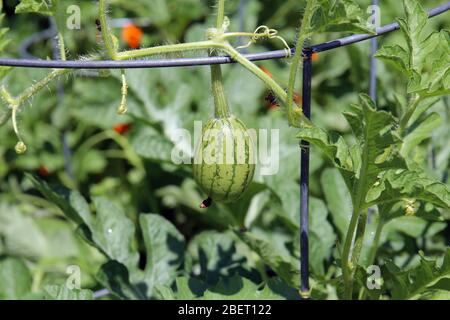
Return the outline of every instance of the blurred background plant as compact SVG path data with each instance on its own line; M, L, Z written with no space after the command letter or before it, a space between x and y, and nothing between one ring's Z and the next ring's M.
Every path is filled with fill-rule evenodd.
M198 208L203 196L193 181L189 166L176 166L171 161L171 151L174 143L173 128L185 128L192 131L195 120L206 120L212 113L213 105L209 89L209 68L203 67L126 70L129 90L127 115L121 117L115 113L120 101L120 71L111 71L112 77L93 77L81 74L64 80L64 99L59 102L53 85L34 97L30 106L20 116L20 128L28 146L27 155L19 156L14 153L15 140L9 123L0 128L0 298L15 299L64 296L54 285L65 283L67 265L78 265L81 269L81 286L95 291L109 285L103 276L114 270L121 274L120 266L108 264L105 256L81 239L79 227L64 216L56 205L42 197L25 173L32 173L44 181L78 190L83 197L94 202L90 207L97 217L112 211L97 202L107 201L141 229L129 242L134 251L142 253L138 265L143 269L147 264L143 252L173 250L182 265L151 289L146 292L158 298L218 298L220 293L229 292L228 297L245 298L258 291L258 298L299 298L293 287L298 284L298 274L284 269L282 264L293 265L298 262L299 152L294 129L288 128L283 113L266 99L268 92L254 76L238 66L223 66L225 85L233 112L251 128L280 129L280 172L273 176L257 176L249 191L239 203L228 205L215 204L206 211ZM351 202L344 190L343 180L328 160L312 147L311 176L311 263L313 298L337 299L341 293L333 280L340 271L336 261L349 217L343 216ZM213 1L175 0L112 0L109 16L116 21L114 31L123 49L199 40L207 27L214 25ZM365 42L315 56L314 63L312 118L317 125L331 131L336 131L351 139L350 128L342 115L358 98L358 92L368 92L370 43ZM415 216L401 216L389 221L382 232L376 262L399 272L423 265L419 252L430 258L441 258L450 243L449 210L442 210L442 221L429 221ZM236 0L228 2L227 13L231 20L230 30L253 30L261 24L274 28L292 45L305 1L287 0ZM430 121L429 136L414 149L411 157L432 176L447 184L450 167L450 103L448 96L435 102L426 113L438 113L440 120ZM2 26L9 29L0 33L2 57L19 57L20 46L31 34L50 27L48 17L31 13L15 14L19 0L4 0ZM68 60L98 52L96 4L88 1L78 1L81 11L81 30L64 30ZM399 96L403 93L406 82L390 65L379 62L378 107L396 114ZM2 83L7 84L14 95L45 74L45 70L21 68L1 68ZM186 249L159 247L142 232L149 222L162 225L161 229L186 244ZM277 249L269 256L245 245L240 234L229 230L230 225L237 228L245 227ZM288 82L288 60L274 60L257 63L284 85ZM424 298L449 297L448 270L419 297ZM390 23L403 14L401 1L381 2L381 23ZM41 41L30 47L30 53L42 59L51 58L54 50L52 41ZM427 32L448 28L448 14L432 19L427 26ZM380 38L380 45L404 43L403 35L398 32ZM277 42L269 41L252 45L251 52L279 49ZM334 32L313 36L312 43L322 42L344 35ZM365 243L373 242L376 224L369 222ZM427 9L440 4L440 0L427 0L422 3ZM65 296L70 298L91 298L90 293L81 291L79 296ZM125 293L121 298L139 298L139 292ZM358 0L363 9L370 5L369 0ZM194 285L186 283L190 275L199 281ZM395 296L391 288L386 288L384 296ZM169 266L171 262L163 259L160 269ZM264 289L258 286L263 280L268 284ZM137 18L131 22L122 18ZM142 212L156 213L156 217Z

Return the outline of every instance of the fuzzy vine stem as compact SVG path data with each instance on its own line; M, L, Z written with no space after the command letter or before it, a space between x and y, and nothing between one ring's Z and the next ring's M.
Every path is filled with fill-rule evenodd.
M59 50L60 60L66 60L66 52L64 40L63 36L61 32L58 32L57 38L58 42L58 46Z
M366 179L368 167L368 148L365 144L362 154L362 163L359 174L359 178L354 188L355 197L353 203L353 210L350 222L345 239L342 254L342 271L344 282L344 298L349 300L352 299L353 287L353 276L355 265L359 258L358 248L354 251L353 258L350 256L354 238L358 225L358 221L360 218L365 219L365 214L361 218L361 214L367 210L365 202L366 193L364 187L366 183ZM358 238L363 237L365 229L365 221L360 225Z
M371 246L368 262L369 264L370 265L374 263L379 245L381 234L382 230L384 226L384 222L380 217L380 221L379 219L377 227L375 234L373 242Z
M285 105L288 100L285 90L280 86L271 78L253 63L246 58L230 45L226 40L229 37L234 37L237 33L221 33L211 40L200 41L195 42L160 46L135 50L131 50L119 52L115 56L117 60L125 60L169 53L190 51L197 50L205 50L218 49L223 51L233 59L258 77ZM222 27L225 16L225 1L219 0L217 3L217 12L216 29L219 31ZM106 23L106 17L105 0L101 0L103 6L100 10L102 32L104 32L103 37L107 39L112 37L105 34L109 32ZM305 117L304 122L310 123ZM254 35L254 33L245 33L248 35ZM212 66L211 70L218 69ZM102 25L102 20L105 25Z
M15 98L11 96L11 95L3 85L0 89L0 95L4 102L9 106L11 106L15 104L16 103Z
M217 13L216 24L216 28L219 29L222 27L224 21L225 15L225 0L218 0L217 3Z
M292 120L292 106L293 102L294 90L297 74L301 65L300 61L303 55L303 47L306 40L310 37L311 33L311 21L317 4L315 0L308 0L306 5L305 12L303 16L300 28L298 35L295 49L295 53L292 59L292 63L290 69L288 86L287 99L287 103L286 103L288 115L290 120Z
M17 115L18 105L13 105L12 108L12 123L13 129L19 141L22 141L22 139L18 129L17 120Z
M205 50L214 48L222 50L233 58L237 62L261 79L266 86L275 93L275 94L285 105L287 100L286 92L271 78L253 63L246 58L236 50L229 44L222 41L219 36L219 40L210 40L188 43L161 46L129 51L124 51L117 54L116 60L124 60L142 57L146 57L159 54L187 51L196 50ZM50 73L35 84L27 89L16 98L11 97L4 87L0 91L0 96L11 105L11 103L22 104L25 100L30 98L41 89L54 79L65 74L72 72L72 69L55 69Z
M117 60L117 55L116 48L113 42L113 38L107 22L107 13L106 15L107 9L107 0L99 0L99 18L102 38L106 49L109 56L112 60Z
M210 65L211 75L211 86L214 100L215 116L217 118L226 118L230 116L228 105L225 94L223 85L221 67L220 65ZM218 0L216 28L218 31L221 30L224 32L223 27L224 20L225 0ZM218 53L212 50L211 49L210 56L214 56Z
M246 58L230 45L228 44L223 44L220 48L224 51L234 60L240 64L245 68L257 76L261 80L263 81L266 86L270 88L279 99L285 104L287 100L287 95L284 89L279 85L268 75L257 66Z
M127 103L128 85L126 79L125 71L123 68L121 71L121 79L122 83L121 92L121 101L119 107L117 111L118 114L121 115L125 114L127 111Z
M15 97L12 96L6 88L2 86L0 89L0 95L2 99L6 102L11 110L11 115L13 123L13 128L16 134L18 139L21 140L20 135L18 132L17 120L16 119L17 113L22 104L31 98L35 94L45 87L52 81L57 78L72 71L71 69L55 69L40 80L25 90L19 95Z
M210 70L211 68L211 86L213 94L215 110L215 118L226 118L230 116L228 105L225 94L222 81L222 74L220 65L211 65Z
M357 265L363 245L364 238L367 222L367 210L362 210L358 221L354 243L354 246L352 254L352 265L355 266ZM353 277L356 269L355 267L352 271L352 277Z
M204 41L201 41L186 43L167 45L153 47L133 50L124 51L117 53L116 60L127 60L137 58L146 57L154 55L161 55L169 53L190 51L197 50L205 50L213 48L219 48L220 44L214 41L208 40Z
M406 129L409 121L413 115L423 98L418 94L416 94L411 97L408 109L401 119L400 122L400 130L402 134Z
M372 244L370 248L369 256L367 265L373 265L375 261L379 245L380 245L381 234L384 226L385 224L384 220L381 217L381 211L380 214L380 218L377 226ZM367 290L364 286L359 296L360 300L364 300L366 296L367 292Z
M226 53L234 60L240 64L245 68L251 72L261 80L281 101L286 107L288 104L287 92L275 81L262 70L257 66L246 58L228 43L223 43L220 48ZM303 123L312 126L313 124L300 112L301 119ZM289 118L289 110L288 112L288 120L291 120L293 118ZM290 124L293 125L292 121Z
M344 283L344 298L349 300L352 298L353 284L353 280L351 274L354 266L350 260L350 253L357 224L360 212L359 209L354 209L351 218L344 243L342 254L342 265L341 265Z
M253 63L248 60L227 42L226 38L236 36L232 33L221 32L212 39L189 43L168 45L118 52L116 41L109 28L107 21L107 0L99 0L99 19L103 41L107 52L111 59L116 60L125 60L162 54L198 50L209 50L214 49L221 50L227 54L238 63L261 79L268 88L286 105L292 106L292 99L288 99L285 90ZM12 97L4 87L0 88L0 95L14 112L14 117L22 104L46 86L55 79L63 75L73 72L73 69L55 69L43 78L25 90L16 97ZM224 11L225 4L224 0L218 0L217 30L221 28L225 18ZM58 32L58 41L62 60L65 60L65 48L62 34ZM307 17L311 15L314 1L308 1L308 9L305 15ZM302 113L300 108L299 114L303 123L312 124ZM290 124L292 124L292 113L288 113L288 119ZM89 60L94 60L99 57L93 57Z
M0 95L3 99L3 100L7 102L11 109L18 108L35 94L48 85L52 81L56 78L69 73L73 70L71 69L55 69L43 78L28 88L24 90L21 94L15 97L11 96L5 87L0 88Z
M48 74L43 78L39 81L34 84L30 87L23 91L20 95L15 98L15 102L16 102L18 106L22 105L23 103L32 97L32 96L45 87L52 81L57 78L63 75L70 73L73 69L54 69L53 71Z

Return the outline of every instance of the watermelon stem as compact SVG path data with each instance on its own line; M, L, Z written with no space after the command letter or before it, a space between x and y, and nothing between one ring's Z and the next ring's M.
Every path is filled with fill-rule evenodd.
M225 95L222 78L221 65L210 65L211 75L211 83L212 91L214 99L215 115L216 118L226 118L230 116L228 104ZM222 32L224 32L227 27L227 23L224 23L225 17L225 0L217 0L217 13L216 28ZM217 56L217 51L211 49L210 56Z
M226 118L230 116L230 113L227 101L225 95L224 89L222 81L222 74L220 65L211 65L211 81L212 93L214 98L215 118Z

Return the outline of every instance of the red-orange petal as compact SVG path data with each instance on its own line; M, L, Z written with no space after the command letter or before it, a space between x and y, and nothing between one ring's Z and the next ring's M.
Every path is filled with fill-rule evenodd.
M48 168L47 167L42 165L38 169L38 174L42 177L47 177L49 174Z
M269 71L269 69L264 66L259 66L259 68L271 78L273 78L273 74Z
M130 130L131 128L131 124L124 123L120 123L113 126L113 130L119 134L124 134Z
M122 39L127 43L129 47L134 49L139 48L141 41L143 33L142 29L130 23L130 24L125 25L122 30Z
M302 98L300 94L295 92L294 93L293 99L296 104L301 104L302 102Z

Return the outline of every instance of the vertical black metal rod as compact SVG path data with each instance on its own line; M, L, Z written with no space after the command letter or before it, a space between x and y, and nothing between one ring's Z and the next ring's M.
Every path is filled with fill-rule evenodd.
M300 261L301 292L303 297L307 297L309 293L309 161L310 159L309 142L301 140L300 145L301 154L300 165L300 252L301 256ZM312 67L312 51L309 49L304 50L303 73L302 102L303 111L306 117L310 119L311 101L311 89Z
M370 87L369 91L371 99L376 103L377 101L377 93L376 95L377 87L377 62L375 57L374 56L377 50L377 38L372 38L371 41L371 51L370 72Z
M378 49L378 39L379 38L375 37L371 39L370 60L370 64L369 87L369 94L372 100L377 104L377 59L374 57ZM367 224L371 224L373 211L369 207L367 215ZM379 7L379 0L372 0L372 6L376 6ZM379 21L380 17L374 16L373 23L375 24ZM379 14L379 10L372 12L372 14ZM380 25L375 25L376 29Z
M375 37L371 39L371 45L370 66L370 83L369 94L372 100L376 103L377 101L377 61L375 57L374 56L377 51L378 47L378 41L377 37ZM379 1L377 0L372 0L372 5L375 6L379 6ZM378 21L379 17L375 17L374 22ZM377 15L380 12L376 11ZM375 26L378 27L380 26Z

